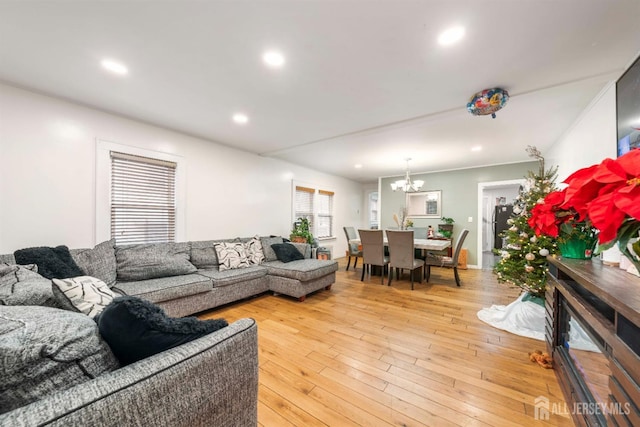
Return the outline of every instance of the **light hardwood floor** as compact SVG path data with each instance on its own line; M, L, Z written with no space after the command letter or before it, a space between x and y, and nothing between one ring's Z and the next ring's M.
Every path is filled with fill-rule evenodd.
M346 262L342 258L336 282L331 290L314 293L301 303L292 298L267 294L208 312L200 318L224 317L230 322L243 317L253 317L258 323L259 347L259 393L258 418L260 426L499 426L574 425L568 415L551 414L549 421L534 420L534 398L543 396L563 407L564 401L553 371L544 369L529 361L527 353L537 349L545 351L544 343L498 330L478 320L476 311L494 304L507 305L519 295L519 290L497 283L491 271L461 270L462 287L456 288L451 270L432 268L431 283L417 284L412 292L407 276L388 287L381 285L379 276L360 282L361 269L345 271Z

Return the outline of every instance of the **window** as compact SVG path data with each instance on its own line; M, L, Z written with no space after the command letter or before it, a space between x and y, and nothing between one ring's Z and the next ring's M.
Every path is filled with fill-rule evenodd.
M369 193L368 204L369 202L369 225L371 229L379 229L378 206L378 192L374 191Z
M294 206L294 222L300 218L304 218L309 220L310 229L315 238L328 238L333 236L333 202L334 192L325 190L320 190L305 186L295 185Z
M314 223L314 215L313 202L315 193L315 189L299 186L295 186L295 194L294 221L296 221L300 218L309 220L310 229L315 236Z
M318 218L314 236L318 238L331 237L333 228L333 199L334 193L329 191L319 190L317 196L318 203L317 216Z
M171 242L176 241L176 163L168 161L111 151L111 190L110 207L111 237L116 239L116 244Z

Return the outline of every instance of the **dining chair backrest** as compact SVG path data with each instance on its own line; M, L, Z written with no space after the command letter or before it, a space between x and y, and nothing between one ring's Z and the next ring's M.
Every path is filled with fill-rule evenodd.
M458 239L458 241L454 252L452 258L452 264L455 266L459 265L458 264L458 260L462 246L466 237L469 232L469 230L467 229L463 229Z
M384 238L382 230L358 230L362 246L362 252L363 264L376 265L385 265L384 254Z
M427 227L414 227L410 229L414 232L414 239L427 239Z
M414 231L400 231L386 230L387 235L390 261L391 267L414 269Z
M347 226L343 227L347 242L352 239L356 239L358 238L358 234L356 231L354 227L345 227ZM351 255L354 255L359 254L358 245L356 244L348 243L349 251Z

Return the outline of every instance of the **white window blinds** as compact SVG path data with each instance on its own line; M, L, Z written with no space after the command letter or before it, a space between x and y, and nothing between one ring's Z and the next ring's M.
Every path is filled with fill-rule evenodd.
M299 186L295 186L295 192L294 221L296 221L300 218L309 220L309 227L313 235L314 225L314 199L315 189Z
M333 202L334 192L296 185L295 188L294 213L294 222L300 218L304 218L309 220L310 229L315 238L333 237Z
M177 163L111 151L111 237L116 239L116 244L175 242L176 219L175 179Z
M332 236L333 222L333 199L334 193L329 191L319 190L317 195L318 205L317 213L318 219L315 231L315 237L320 238L328 237Z

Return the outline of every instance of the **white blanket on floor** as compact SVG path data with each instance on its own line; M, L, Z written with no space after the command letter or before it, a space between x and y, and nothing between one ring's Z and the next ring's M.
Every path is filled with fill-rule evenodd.
M478 318L492 326L518 335L532 338L543 341L545 340L545 308L531 301L522 301L526 294L524 291L515 301L506 306L502 306L494 305L489 308L484 308L477 313ZM584 350L594 352L600 352L599 348L594 343L578 322L571 318L569 322L569 341L566 347L578 350Z
M483 308L477 314L479 319L492 326L515 334L532 338L539 340L544 341L545 337L545 308L531 301L521 301L527 293L522 293L515 301L506 306L493 305L489 308Z

